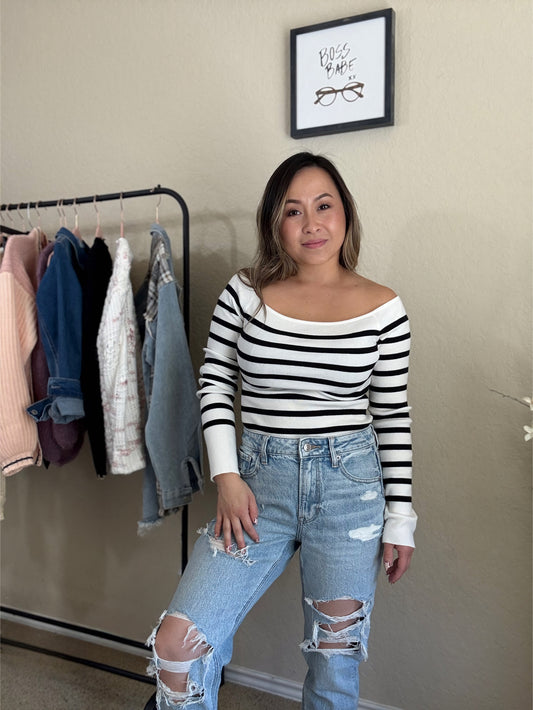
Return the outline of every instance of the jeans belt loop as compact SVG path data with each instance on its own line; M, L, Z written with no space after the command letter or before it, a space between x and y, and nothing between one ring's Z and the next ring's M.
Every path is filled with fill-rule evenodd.
M334 438L332 437L328 437L328 441L331 459L331 464L333 468L337 468L340 459L337 455L334 442Z
M261 451L261 457L260 459L262 464L266 464L268 462L267 447L269 439L269 436L264 435L262 440Z

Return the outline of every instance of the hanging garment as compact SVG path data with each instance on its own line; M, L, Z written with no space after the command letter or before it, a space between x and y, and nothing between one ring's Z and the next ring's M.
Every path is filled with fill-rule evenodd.
M67 423L56 423L53 419L49 418L37 422L38 434L45 466L49 463L61 466L73 460L78 454L83 444L85 427L83 419L77 419ZM43 341L39 333L36 345L32 353L31 363L33 386L33 394L37 401L46 399L48 391L48 383L50 375ZM52 241L40 254L37 270L37 289L38 289L52 256L55 245Z
M96 237L92 246L88 249L83 290L82 322L83 326L81 386L83 395L86 425L95 469L98 477L105 477L107 470L104 419L100 383L100 372L98 359L97 338L107 292L112 273L113 265L109 249L102 238Z
M46 237L36 228L27 235L11 236L7 242L0 270L0 369L0 464L3 475L11 475L30 465L40 465L42 461L36 423L27 415L26 408L33 399L31 376L31 354L37 340L37 322L35 300L37 265L41 246L46 243Z
M164 516L177 510L191 501L193 493L201 489L203 480L201 464L202 446L199 403L196 394L196 381L190 357L179 300L179 286L175 278L168 235L160 225L154 224L151 228L152 241L149 271L136 297L137 316L144 319L144 338L142 352L143 376L146 396L147 412L145 435L147 458L143 489L143 518L139 525L140 532L160 522Z
M52 258L39 286L36 299L37 303L39 326L50 375L47 388L47 396L31 405L27 410L36 421L43 421L51 417L56 423L68 423L84 416L83 400L80 382L81 368L82 322L82 284L87 248L68 228L62 227L57 234Z
M137 356L139 348L139 341L130 275L132 252L126 239L122 237L117 240L117 249L111 278L108 288L97 338L97 345L106 447L109 471L115 474L128 474L144 468L145 462L142 434L142 419L137 370Z

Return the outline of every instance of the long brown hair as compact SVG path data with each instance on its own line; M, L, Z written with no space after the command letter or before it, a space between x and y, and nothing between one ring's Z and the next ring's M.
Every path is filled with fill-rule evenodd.
M258 244L255 256L250 267L239 270L239 275L252 286L262 301L262 292L264 287L271 283L285 279L297 273L297 265L284 249L282 243L280 229L285 207L286 196L294 176L301 170L308 167L318 167L327 172L334 182L342 201L346 222L346 234L339 257L339 263L348 270L356 271L360 247L361 227L354 199L334 164L322 155L316 155L309 152L300 152L283 161L270 177L258 207L256 219L258 236Z

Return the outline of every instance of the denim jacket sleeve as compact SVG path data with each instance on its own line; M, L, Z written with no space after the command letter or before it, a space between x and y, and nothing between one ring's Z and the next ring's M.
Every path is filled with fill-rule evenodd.
M169 510L188 501L184 497L200 489L202 484L201 463L201 433L199 403L196 396L196 384L179 304L177 283L173 281L160 286L158 296L158 312L156 322L146 322L145 351L147 355L146 338L151 345L150 350L152 384L148 416L145 429L146 444L158 483L163 510Z
M27 412L38 422L51 418L54 422L62 424L84 417L83 397L80 383L82 331L82 289L79 275L83 269L84 249L78 239L64 228L58 233L51 261L41 281L36 295L39 328L50 374L46 397L28 407Z

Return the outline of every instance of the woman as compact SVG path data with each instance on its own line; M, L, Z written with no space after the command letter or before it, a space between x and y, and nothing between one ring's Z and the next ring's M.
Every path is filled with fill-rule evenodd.
M231 279L216 305L200 379L203 425L212 476L218 488L217 515L198 540L173 600L151 640L154 644L153 672L158 676L158 708L216 708L221 670L231 657L233 635L247 612L299 550L304 602L305 632L301 647L308 666L303 695L304 710L352 710L358 706L358 665L366 657L370 618L381 557L390 583L397 582L410 565L416 516L411 506L411 444L409 411L406 395L410 333L404 306L393 291L356 274L361 230L353 198L333 164L323 157L302 152L285 160L270 177L257 213L259 244L254 264ZM239 375L241 379L242 444L237 452L234 407Z

